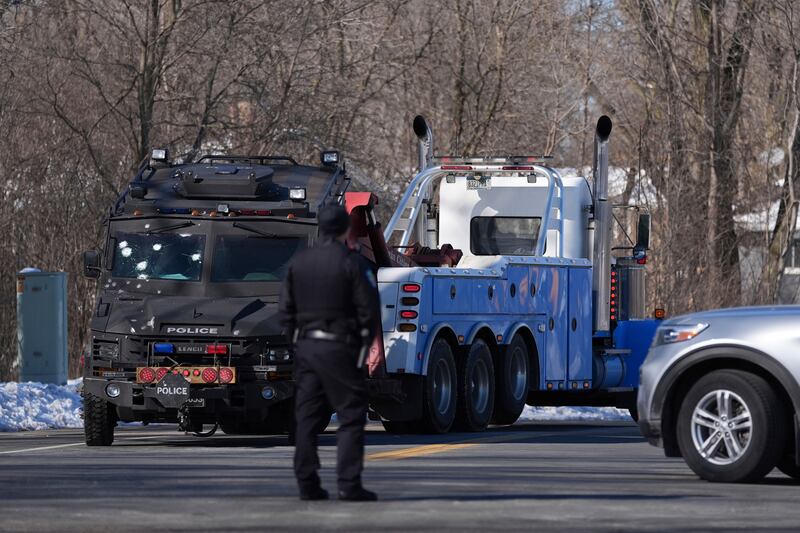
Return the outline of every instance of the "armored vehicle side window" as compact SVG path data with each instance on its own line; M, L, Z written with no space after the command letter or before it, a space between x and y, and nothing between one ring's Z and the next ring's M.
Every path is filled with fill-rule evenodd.
M279 281L284 279L289 261L296 252L306 245L307 237L279 237L273 238L250 235L221 235L216 238L212 271L212 282L252 282Z
M112 273L112 277L164 280L198 281L201 276L205 237L201 235L181 234L151 234L125 233L117 232Z
M522 255L527 256L535 254L541 220L541 218L533 217L528 218L520 217L475 217L471 219L470 230L470 244L471 252L476 255Z

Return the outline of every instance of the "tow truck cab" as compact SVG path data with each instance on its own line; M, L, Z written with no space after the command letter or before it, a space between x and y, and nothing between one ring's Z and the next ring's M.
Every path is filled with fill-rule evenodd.
M292 353L276 319L280 287L289 260L297 250L312 245L317 235L316 212L326 202L340 202L349 182L337 152L323 152L321 166L298 165L292 158L253 156L205 156L193 163L171 164L165 151L155 150L153 159L142 167L105 219L105 246L84 254L85 274L100 281L95 310L91 320L91 347L83 369L87 443L111 444L115 421L179 422L183 430L201 431L203 424L220 425L227 433L262 433L288 430L292 394Z

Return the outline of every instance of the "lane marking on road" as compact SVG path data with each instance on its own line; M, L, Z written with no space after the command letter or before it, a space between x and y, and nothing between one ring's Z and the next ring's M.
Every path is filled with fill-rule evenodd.
M468 448L488 443L507 443L530 439L559 435L562 433L550 433L532 434L524 432L517 434L505 434L472 439L460 442L433 444L374 453L366 455L365 459L369 461L394 460L399 459L422 456Z
M415 457L429 455L449 451L473 447L478 445L478 443L455 443L451 444L438 444L426 445L383 452L379 452L367 455L366 460L370 461L399 459L407 457Z
M85 442L78 442L76 443L70 443L55 445L38 447L4 451L0 451L0 455L39 451L79 446L85 446ZM117 441L139 440L159 438L170 435L166 434L160 434L158 435L154 435L134 437L130 437L118 438Z

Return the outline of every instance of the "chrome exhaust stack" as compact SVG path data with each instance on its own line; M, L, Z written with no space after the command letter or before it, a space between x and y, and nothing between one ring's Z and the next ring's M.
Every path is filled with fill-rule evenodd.
M610 281L611 259L611 207L608 202L608 142L612 128L612 120L607 116L603 115L598 120L596 127L594 145L593 175L594 187L594 220L595 224L593 244L593 331L610 331Z
M418 139L418 162L419 168L418 172L421 172L432 164L433 154L433 135L430 127L422 115L417 115L413 121L413 130Z

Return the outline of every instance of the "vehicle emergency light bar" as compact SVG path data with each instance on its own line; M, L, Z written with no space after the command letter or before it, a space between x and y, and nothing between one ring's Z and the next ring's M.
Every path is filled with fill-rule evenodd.
M529 163L540 163L553 158L551 155L517 155L513 156L497 156L475 157L436 156L433 160L441 165L448 164L478 164L476 165L496 164L517 165Z

